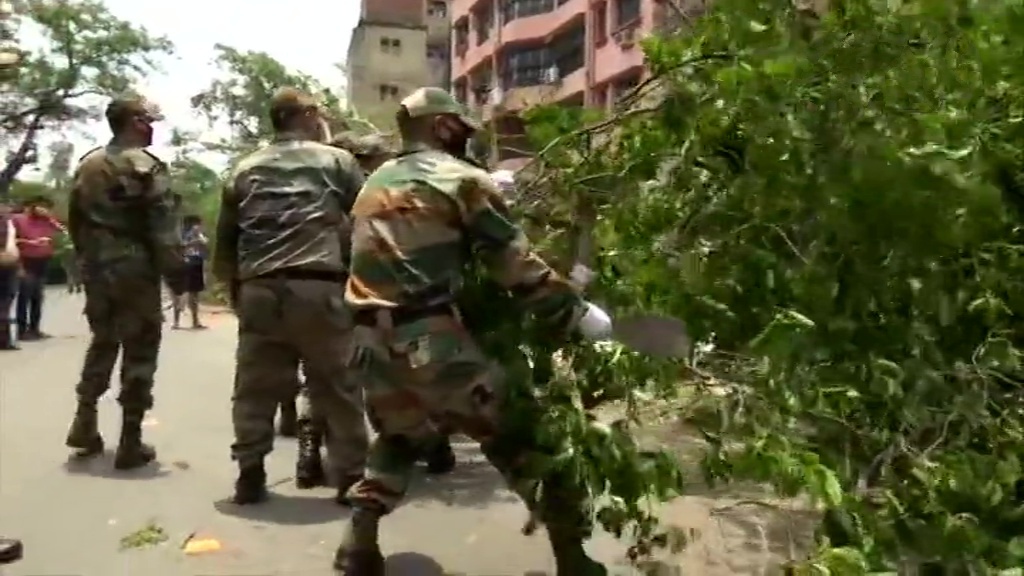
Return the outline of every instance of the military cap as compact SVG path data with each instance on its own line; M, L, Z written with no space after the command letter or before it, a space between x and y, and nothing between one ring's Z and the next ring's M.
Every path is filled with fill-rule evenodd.
M269 113L272 118L281 118L290 116L312 110L320 111L320 103L318 99L296 88L290 87L286 87L277 90L272 96L269 103Z
M140 96L127 96L112 99L105 111L106 118L109 120L118 120L134 116L142 116L146 117L152 121L160 121L164 119L159 107L155 104Z
M332 145L346 150L357 156L383 156L391 154L394 152L382 135L378 134L360 135L353 132L343 132L335 137L331 143Z
M468 114L468 110L449 92L437 87L424 87L418 89L401 101L400 105L406 110L410 117L414 118L431 115L449 114L455 115L467 126L474 130L479 130L482 126Z

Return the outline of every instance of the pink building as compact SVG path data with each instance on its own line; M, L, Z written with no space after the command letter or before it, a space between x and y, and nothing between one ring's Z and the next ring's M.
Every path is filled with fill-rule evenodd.
M522 132L514 113L532 105L544 103L563 103L571 106L610 107L619 95L635 86L644 75L644 60L639 40L663 22L669 7L661 0L451 0L450 9L453 42L451 63L453 92L487 121L496 123L496 133L510 135ZM504 162L521 154L501 152L496 160Z

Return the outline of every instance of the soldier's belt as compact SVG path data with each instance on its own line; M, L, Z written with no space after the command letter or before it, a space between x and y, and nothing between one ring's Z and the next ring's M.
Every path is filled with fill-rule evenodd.
M371 327L377 327L388 330L396 326L407 324L432 317L445 317L459 322L459 315L457 310L450 302L422 307L412 308L384 308L355 310L353 318L356 325Z
M258 275L249 280L265 280L269 279L286 280L307 280L322 281L336 283L347 281L347 274L341 272L337 272L296 268L286 268Z

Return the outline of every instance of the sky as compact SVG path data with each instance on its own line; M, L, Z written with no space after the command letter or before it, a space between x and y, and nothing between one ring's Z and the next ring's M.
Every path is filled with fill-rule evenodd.
M174 152L167 146L172 126L192 130L203 130L206 124L192 111L189 101L191 96L206 87L216 74L214 45L219 43L243 50L265 51L288 67L311 75L330 87L342 87L345 78L335 65L344 62L351 33L358 21L361 3L356 0L303 0L294 4L283 0L179 0L171 2L127 0L103 0L114 15L145 27L153 34L167 36L176 46L176 54L163 62L163 71L152 75L138 86L138 91L161 106L168 121L157 126L153 151L167 160ZM84 127L81 134L65 134L75 145L76 157L109 139L109 132L103 123ZM48 134L41 142L40 151L45 152L46 145L59 135ZM45 155L39 166L45 167Z

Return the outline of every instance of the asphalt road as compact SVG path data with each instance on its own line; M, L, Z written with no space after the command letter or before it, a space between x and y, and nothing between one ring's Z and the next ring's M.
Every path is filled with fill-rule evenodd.
M44 329L55 337L43 342L25 344L20 352L0 353L0 534L24 540L26 552L21 562L0 568L2 576L270 576L331 576L330 562L347 512L331 502L331 490L296 491L292 484L296 442L282 438L267 463L275 497L263 506L239 508L228 502L235 471L228 454L231 432L229 403L236 329L231 315L209 315L209 331L166 331L155 391L156 406L146 424L147 439L159 449L159 466L132 473L114 473L110 453L85 464L69 463L63 437L74 410L74 388L89 334L81 313L83 297L52 290L48 295ZM525 537L519 532L527 513L470 444L458 444L460 466L450 477L421 479L411 499L383 523L382 540L394 576L432 576L443 574L490 576L554 573L544 536ZM109 447L116 443L119 418L115 388L101 403L102 428ZM622 548L605 536L591 543L597 558L610 562L622 556ZM204 541L219 543L219 550L192 553L189 545ZM123 548L122 540L133 535L131 546Z

